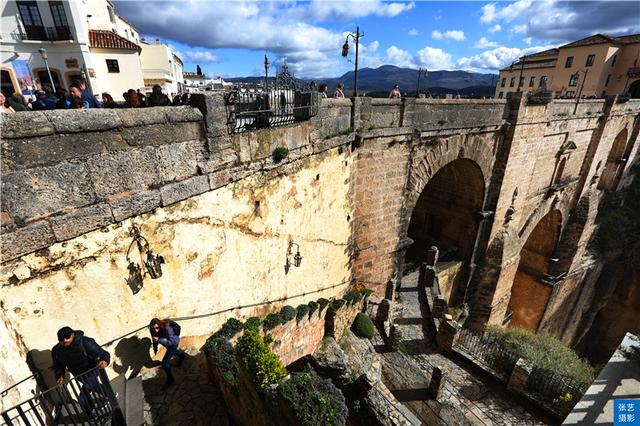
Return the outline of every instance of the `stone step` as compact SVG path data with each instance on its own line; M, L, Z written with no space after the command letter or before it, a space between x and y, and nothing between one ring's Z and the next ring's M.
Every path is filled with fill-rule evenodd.
M127 426L140 426L144 424L144 395L141 376L138 376L131 379L126 382L126 396L124 404L125 410L125 415Z

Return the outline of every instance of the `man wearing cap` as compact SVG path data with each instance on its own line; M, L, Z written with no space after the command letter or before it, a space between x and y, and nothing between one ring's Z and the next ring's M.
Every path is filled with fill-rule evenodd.
M79 330L74 330L67 326L62 328L57 332L58 342L52 349L52 355L54 366L55 377L58 385L63 387L65 373L67 369L76 377L97 366L102 369L106 368L110 361L110 357L109 353L98 345L94 339L84 335L83 331ZM93 405L91 402L90 393L98 387L97 376L94 371L93 374L85 375L78 377L78 381L82 383L82 389L78 398L78 401L88 413L92 412Z

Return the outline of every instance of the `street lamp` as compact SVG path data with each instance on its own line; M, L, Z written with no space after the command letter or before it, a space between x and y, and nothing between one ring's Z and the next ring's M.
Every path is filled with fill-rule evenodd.
M354 87L353 98L357 97L358 70L359 43L359 38L364 36L364 33L359 31L359 27L358 25L355 33L348 33L346 37L345 42L342 47L342 56L347 58L349 51L349 45L348 41L350 36L354 40L356 48L355 57Z
M265 79L265 91L267 90L268 80L268 71L270 64L267 55L265 55L264 58Z
M38 51L41 55L42 58L45 64L49 78L52 88L52 89L55 94L56 89L53 80L48 63L48 56L46 51L47 50L42 47L38 49Z
M421 76L425 75L424 76L425 80L426 79L428 75L428 69L425 69L419 68L418 73L418 81L417 85L416 98L419 96L420 90L420 84Z

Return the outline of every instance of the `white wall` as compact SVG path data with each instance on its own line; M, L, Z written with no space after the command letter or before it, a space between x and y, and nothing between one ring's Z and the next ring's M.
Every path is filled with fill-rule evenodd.
M140 58L138 53L134 51L102 49L90 49L94 60L94 67L96 74L96 83L93 88L96 95L106 92L110 94L116 101L123 101L122 93L130 89L144 89L144 82L140 64ZM114 59L118 60L120 73L110 73L107 68L106 59Z

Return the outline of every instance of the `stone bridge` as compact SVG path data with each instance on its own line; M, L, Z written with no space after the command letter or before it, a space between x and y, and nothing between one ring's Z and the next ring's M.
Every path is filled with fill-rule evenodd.
M445 293L451 305L470 304L472 328L505 323L549 331L571 344L585 331L580 322L588 313L601 263L584 252L602 198L628 184L631 159L637 158L640 101L621 102L617 99L572 101L556 100L544 105L530 105L518 94L505 100L358 99L322 100L317 117L285 127L229 135L223 97L207 94L200 108L172 107L125 110L49 111L11 114L2 116L2 246L0 272L2 291L0 339L0 388L5 388L30 374L23 361L27 351L46 359L58 327L69 324L102 342L114 357L113 375L131 371L148 345L144 327L153 316L182 318L185 341L196 347L230 316L247 317L325 297L340 296L353 281L363 283L390 298L406 267L420 261L429 246L438 246L442 262L458 262ZM154 253L164 256L163 275L154 280L145 270L146 249L140 251L129 234L135 224ZM271 155L276 147L288 147L288 157L277 163ZM297 267L293 259L298 251L303 258ZM8 405L21 397L2 399Z

